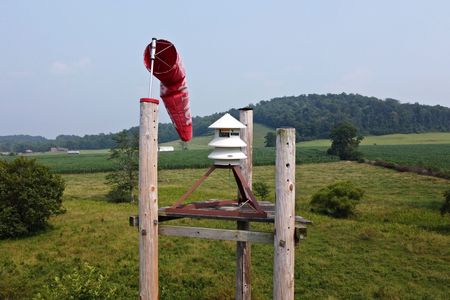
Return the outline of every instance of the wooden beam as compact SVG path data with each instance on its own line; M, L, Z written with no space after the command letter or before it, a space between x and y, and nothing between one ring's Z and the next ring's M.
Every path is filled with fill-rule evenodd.
M158 222L160 223L176 219L184 218L205 219L229 220L231 221L242 220L246 222L257 222L274 223L274 212L268 211L264 205L259 204L263 209L263 210L267 212L267 217L263 218L253 218L233 216L213 216L191 215L184 215L180 214L176 215L167 214L164 210L160 209L159 212ZM313 224L312 221L306 219L301 216L296 216L295 219L296 224L304 224L308 225ZM139 216L135 215L129 217L129 225L133 227L137 227L139 223Z
M158 104L151 102L141 102L140 109L139 151L139 248L140 266L139 287L140 299L153 300L159 299L158 278L158 218L157 163L158 137Z
M273 299L280 300L294 300L294 264L295 244L294 240L295 232L295 163L296 162L295 155L296 148L295 141L295 128L282 128L277 130L276 143L276 192L275 215L274 259L273 280Z
M246 242L263 243L272 244L274 240L273 233L263 232L258 232L242 230L214 229L210 228L194 227L179 226L165 225L159 225L159 235L171 236L194 237L207 239L220 240L239 241Z

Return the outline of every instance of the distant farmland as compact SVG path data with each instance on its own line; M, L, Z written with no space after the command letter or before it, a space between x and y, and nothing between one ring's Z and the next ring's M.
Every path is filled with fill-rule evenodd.
M114 162L108 159L109 155L103 151L102 153L94 153L91 151L87 154L74 155L60 154L48 154L30 155L26 157L35 159L40 163L47 166L55 173L68 174L106 172L114 170ZM168 152L160 152L158 165L160 169L204 168L210 165L212 161L207 158L208 154L212 150L204 149ZM297 164L308 163L325 162L338 161L337 157L326 155L326 148L322 148L318 149L316 148L302 149L297 158ZM275 162L275 148L256 148L254 151L254 165L273 165ZM4 157L7 159L13 159L13 157Z
M441 172L450 175L450 144L419 144L415 145L383 145L361 146L360 149L368 160L382 160L395 163L406 166L415 166L429 169L437 172Z
M417 166L450 175L450 133L424 133L422 134L404 134L366 137L359 149L368 160L382 160L407 166ZM105 172L113 170L114 166L113 162L108 159L108 150L92 150L88 151L82 151L80 155L54 154L49 153L29 155L39 162L49 167L56 173L82 173ZM188 145L188 150L184 151L164 152L159 154L159 169L198 168L205 168L212 162L206 157L211 150L207 145L211 137L195 137ZM330 142L326 140L318 140L314 141L297 143L297 164L338 161L338 158L325 154ZM272 129L261 126L256 126L255 133L254 165L273 165L275 160L275 149L263 147L263 135ZM179 147L179 142L173 142L169 144ZM11 157L1 157L5 159L11 159Z

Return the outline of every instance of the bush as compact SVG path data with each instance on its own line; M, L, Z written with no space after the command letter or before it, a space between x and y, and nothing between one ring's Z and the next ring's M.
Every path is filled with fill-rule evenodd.
M110 202L117 203L126 202L130 202L130 196L128 190L115 186L108 192L106 196L108 201Z
M62 276L62 278L56 277L54 278L54 282L50 285L45 285L42 292L38 294L34 299L53 299L57 300L62 299L81 299L85 300L104 299L116 299L116 295L117 289L108 282L108 277L100 273L96 268L85 263L78 270L77 268L73 269L72 273Z
M265 200L269 194L270 191L268 186L266 183L262 182L255 182L253 185L253 189L256 195L260 197L261 200Z
M312 207L312 211L340 218L348 217L354 213L354 209L357 203L362 197L364 193L362 190L356 187L350 181L345 181L341 182L338 182L324 188L323 188L313 195L310 203Z
M443 215L447 213L450 214L450 189L444 192L444 202L440 210L441 214Z
M16 237L26 235L39 230L47 226L47 222L50 216L63 212L61 205L63 192L65 186L61 176L51 174L48 168L40 165L33 160L20 157L10 162L0 161L0 238Z

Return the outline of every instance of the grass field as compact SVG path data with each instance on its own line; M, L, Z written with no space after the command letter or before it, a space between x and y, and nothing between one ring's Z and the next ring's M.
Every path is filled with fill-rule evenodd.
M296 299L447 299L450 292L450 217L440 217L438 209L442 201L442 192L450 186L449 180L397 172L364 164L344 162L323 164L307 164L297 167L296 198L296 212L315 222L308 229L308 238L296 249L295 280ZM97 267L110 278L109 282L118 288L118 299L136 299L138 291L138 235L135 229L128 226L128 216L137 212L137 206L128 204L112 204L104 201L107 188L104 184L104 173L63 175L67 182L64 203L68 213L50 219L53 228L38 235L21 239L0 241L0 299L28 299L34 295L47 283L85 262ZM212 241L184 238L160 237L160 285L161 299L233 299L234 287L235 244L231 242ZM310 213L308 203L313 192L337 180L350 180L366 191L365 197L357 207L357 215L345 221ZM252 246L253 299L271 299L273 253L271 245L256 245ZM199 169L165 170L159 172L159 205L171 204L204 170ZM235 189L226 170L215 171L190 200L234 196ZM254 168L254 181L265 181L271 188L270 201L274 200L274 166ZM230 222L194 221L186 219L170 222L177 224L234 228L235 224ZM253 229L268 231L272 227L256 223Z

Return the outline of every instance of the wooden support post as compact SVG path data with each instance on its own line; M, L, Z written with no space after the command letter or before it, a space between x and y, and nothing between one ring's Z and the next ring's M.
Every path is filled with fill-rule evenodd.
M158 280L158 221L157 176L158 127L158 104L157 100L145 98L150 101L141 100L140 109L139 153L139 240L140 272L139 291L141 300L154 300L159 299Z
M253 157L253 110L250 108L240 108L240 122L247 126L245 128L241 129L240 134L241 138L247 145L243 152L247 155L247 159L241 160L241 169L243 175L247 181L250 188L252 188L252 184L253 164L252 165Z
M282 128L277 130L276 143L276 193L275 216L274 256L273 285L273 299L282 300L294 299L294 255L295 251L294 244L295 222L295 162L296 164L295 153L296 148L295 141L295 128Z
M236 288L235 299L242 300L251 300L251 243L249 242L238 241L236 247L236 260L237 264L236 269ZM240 134L241 138L247 145L243 152L247 155L247 159L241 161L241 167L244 178L247 180L250 189L252 189L252 179L253 133L253 110L249 108L240 109L240 122L247 126L246 128L242 129ZM237 221L237 230L250 230L250 223L243 221Z

